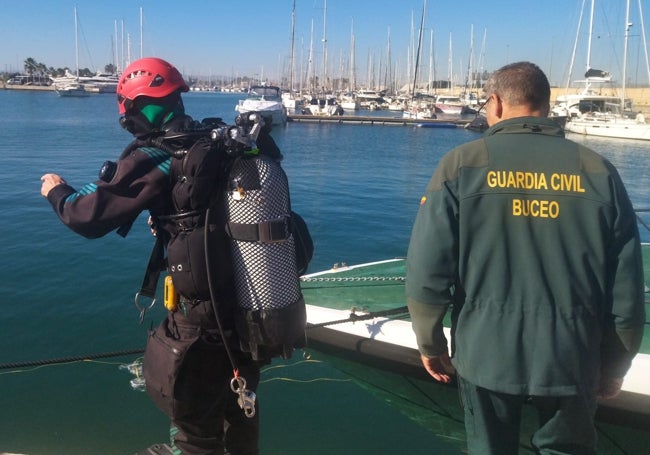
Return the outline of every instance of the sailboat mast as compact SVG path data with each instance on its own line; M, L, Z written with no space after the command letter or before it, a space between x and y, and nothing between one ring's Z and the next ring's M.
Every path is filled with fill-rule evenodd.
M294 56L295 48L294 44L295 38L295 0L293 2L292 15L292 19L291 42L291 50L290 75L289 90L292 94L294 90L293 82L294 74L294 63L295 61Z
M414 97L417 84L419 64L420 57L423 37L425 20L426 10L426 0L424 0L420 28L418 38L418 45L417 52L415 58L415 63L414 72L415 70L414 78L414 82L413 86L412 97Z
M313 59L313 42L314 22L313 17L311 21L310 43L307 74L308 80L307 82L311 93L314 93L315 75Z
M580 35L580 30L581 30L584 11L585 1L587 0L583 0L582 3L578 24L576 32L572 54L570 65L565 88L568 91L571 82L574 64L576 56L578 43Z
M354 20L352 17L351 22L350 45L350 52L349 75L349 91L355 91L356 89L355 64L356 66L355 57L355 45L354 24Z
M453 87L453 53L452 38L452 34L450 31L449 40L449 49L448 70L448 93Z
M593 27L594 9L595 0L591 0L590 25L589 23L589 34L587 54L586 70L588 71L591 67L590 63L591 49L593 31Z
M622 79L621 102L621 112L623 112L625 108L625 101L626 79L627 55L628 49L629 31L631 26L629 14L630 12L630 0L626 0L626 18L624 36L624 45L623 60Z
M144 58L143 49L143 9L141 6L140 11L140 58Z
M467 73L465 80L465 91L471 91L474 87L474 79L472 75L474 68L474 33L473 24L471 24L470 31L470 56L469 54Z
M384 87L388 90L392 90L392 73L391 50L390 27L389 25L388 30L387 42L386 57L387 62L386 65L386 73L384 83Z
M642 42L644 47L644 51L646 66L646 70L649 82L650 82L650 64L648 56L648 52L645 29L645 25L643 17L643 12L641 2L641 0L638 0L638 4L639 18L641 26L642 35Z
M326 88L327 74L327 42L326 29L327 7L327 0L324 0L323 28L323 36L322 40L323 46L323 57L322 78L321 87Z
M78 25L77 10L75 6L74 10L74 14L75 34L75 54L76 70L76 74L77 82L79 79L79 62L78 41Z
M115 74L119 74L121 73L120 68L119 53L118 32L117 24L117 20L114 20L114 59L115 67L114 72Z
M433 83L433 28L430 32L429 58L429 68L428 85L427 83L428 88L427 92L431 95Z
M409 44L407 51L407 80L410 85L411 82L411 71L413 63L415 60L414 55L415 51L414 30L414 13L412 10L411 15L411 26Z

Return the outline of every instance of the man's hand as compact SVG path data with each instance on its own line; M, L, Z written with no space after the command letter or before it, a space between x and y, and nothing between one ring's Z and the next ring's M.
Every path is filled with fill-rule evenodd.
M421 355L422 362L426 370L436 381L447 384L451 382L451 376L455 374L455 370L450 360L449 354L445 352L439 356L432 357L428 357Z
M616 397L620 392L623 382L623 378L601 378L598 391L598 398L606 399L610 399Z
M60 184L66 184L65 180L58 175L53 173L49 173L42 176L41 179L42 182L41 193L43 197L47 197L48 194L51 189Z

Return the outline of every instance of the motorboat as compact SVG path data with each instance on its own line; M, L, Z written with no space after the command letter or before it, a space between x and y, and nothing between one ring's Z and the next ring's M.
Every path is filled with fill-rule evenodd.
M386 103L384 98L385 92L376 90L368 89L361 89L355 92L355 96L359 104L361 109L375 109L380 106Z
M249 88L246 98L239 101L235 108L236 112L240 113L253 112L258 112L264 117L271 118L272 125L284 125L287 121L287 110L283 103L280 88L276 86L256 85Z
M64 87L74 83L81 85L88 93L116 93L117 86L119 81L119 76L115 74L111 74L98 72L92 76L77 76L66 70L65 75L58 77L51 77L52 82L55 87Z
M427 107L411 107L413 108L404 109L402 115L403 118L410 119L436 119L437 117L435 113L431 109Z
M303 99L297 94L293 92L283 92L281 95L282 103L288 113L298 110L302 107L303 103Z
M345 92L339 96L339 104L344 110L348 110L355 111L360 109L361 105L355 94L350 92Z
M437 95L433 104L435 108L435 112L444 114L453 115L460 115L470 113L470 109L463 101L460 96L444 95Z
M597 93L591 89L589 85L586 89L579 93L567 94L557 96L555 102L551 108L550 116L555 116L578 117L584 114L595 113L605 114L607 113L612 114L620 112L621 98L613 95L605 95ZM624 112L632 112L632 105L631 100L627 99L624 102Z
M57 94L61 97L84 97L89 96L89 93L82 84L75 82L72 82L61 85L55 85L55 90Z
M339 116L344 114L344 110L333 95L327 95L325 96L313 96L309 99L309 103L302 108L302 113L307 115L322 116Z

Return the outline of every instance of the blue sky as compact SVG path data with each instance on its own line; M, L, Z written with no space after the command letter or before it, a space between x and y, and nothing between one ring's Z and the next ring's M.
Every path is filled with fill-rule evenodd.
M145 56L156 55L171 61L186 75L218 76L247 75L274 81L289 68L291 41L291 17L293 0L200 1L184 0L113 0L108 2L59 0L3 1L0 20L0 71L22 70L24 60L29 57L53 67L75 67L74 8L78 11L80 66L98 70L114 60L116 40L119 60L126 58L129 49L133 60L141 55L140 13L142 9L142 52ZM472 54L475 68L491 71L508 62L525 59L535 62L548 74L552 84L564 86L567 80L583 0L555 0L544 2L523 2L519 0L427 0L421 72L429 74L429 56L433 55L435 79L447 79L450 71L457 83L464 79ZM399 77L406 79L409 47L413 20L416 39L424 0L327 0L326 16L323 0L295 0L295 69L306 73L313 20L313 57L316 73L322 73L324 27L327 40L327 74L338 73L349 62L351 35L354 31L356 79L362 84L367 79L369 62L376 68L385 64L390 32L390 53ZM609 70L617 81L621 78L625 0L597 0L591 62L593 67ZM632 0L632 26L628 62L628 83L647 83L647 77L637 0ZM574 64L573 79L580 79L585 69L589 16L586 10ZM433 52L428 51L433 29Z

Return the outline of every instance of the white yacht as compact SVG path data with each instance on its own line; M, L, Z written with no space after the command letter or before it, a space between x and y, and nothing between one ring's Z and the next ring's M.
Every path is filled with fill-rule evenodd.
M345 92L339 96L339 103L341 107L345 110L350 110L354 111L360 109L360 104L355 94L351 92Z
M76 76L67 70L64 76L50 78L54 86L63 88L72 84L80 84L87 92L96 93L115 93L116 91L119 80L119 75L98 72L92 76Z
M73 81L60 85L55 85L55 90L57 94L61 97L84 97L89 95L89 93L82 84Z
M251 86L245 99L239 101L235 108L238 113L254 112L258 112L265 117L271 117L273 125L284 125L287 121L287 110L283 103L280 88L276 86L258 85Z
M437 95L435 98L434 105L436 113L440 113L454 115L459 115L469 113L469 109L465 102L464 103L460 96L448 95Z
M344 110L333 95L327 95L325 96L312 96L307 105L302 110L303 114L318 116L327 116L342 115L344 114Z
M373 109L386 103L384 98L385 92L376 90L366 89L360 89L355 93L355 97L361 109Z

